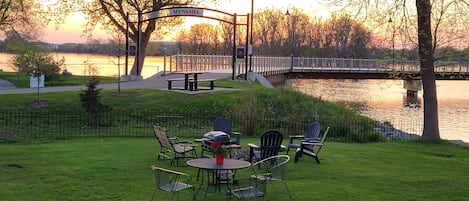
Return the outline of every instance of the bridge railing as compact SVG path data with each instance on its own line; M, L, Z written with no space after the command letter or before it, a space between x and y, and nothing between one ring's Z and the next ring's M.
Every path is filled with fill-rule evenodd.
M246 65L245 60L237 60L235 66L235 76L245 73L250 70L257 73L267 75L280 74L290 70L301 71L322 71L345 72L375 73L390 72L415 73L420 71L419 61L413 60L390 60L368 59L334 58L279 57L269 56L252 56L252 62L250 67ZM210 71L228 69L232 70L232 56L228 55L175 55L170 57L170 69L165 69L166 72L179 71L188 71L205 70ZM435 64L435 72L440 73L456 73L469 74L469 62L451 62L437 61Z
M196 71L205 70L210 71L212 70L231 69L232 60L232 56L222 55L181 55L177 54L179 55L174 55L170 57L170 69L166 69L166 72L181 71Z

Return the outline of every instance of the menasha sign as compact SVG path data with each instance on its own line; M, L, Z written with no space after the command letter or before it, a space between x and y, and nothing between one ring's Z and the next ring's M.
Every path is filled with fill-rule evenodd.
M204 12L204 10L200 8L171 8L170 11L169 16L198 16L202 17Z

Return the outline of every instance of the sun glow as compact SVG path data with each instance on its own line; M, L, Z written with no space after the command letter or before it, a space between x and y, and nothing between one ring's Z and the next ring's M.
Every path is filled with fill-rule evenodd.
M50 23L47 27L45 31L45 35L40 38L42 41L59 44L64 43L86 43L90 39L84 32L84 26L87 22L85 17L83 13L78 12L74 12L69 15L64 21L65 22L57 27L54 23ZM98 27L97 29L92 32L91 39L106 40L110 38L106 32Z
M86 17L81 13L76 12L67 17L64 23L57 28L56 28L55 24L49 24L45 31L45 35L39 39L43 41L58 44L63 43L85 43L90 39L83 32L83 25L86 24ZM329 12L322 0L316 1L294 0L287 1L273 0L253 0L254 6L253 8L255 16L255 12L264 8L277 8L286 11L288 8L295 7L312 16L325 17L329 17ZM236 13L240 15L244 15L251 12L251 6L252 0L233 0L229 1L225 1L216 7L208 7L229 13ZM185 27L189 27L194 24L207 22L210 23L216 23L216 21L207 19L192 17L185 17ZM92 39L96 39L105 41L111 38L104 30L98 28L92 32ZM171 37L167 37L163 40L171 40Z

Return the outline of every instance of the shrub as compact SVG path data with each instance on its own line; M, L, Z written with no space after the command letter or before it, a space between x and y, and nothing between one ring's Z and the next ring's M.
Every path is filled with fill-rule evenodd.
M99 93L101 89L97 89L97 86L99 82L100 81L95 78L97 77L92 76L87 84L87 88L86 90L82 90L82 93L80 93L81 107L83 110L89 114L90 121L90 125L92 128L96 128L100 126L101 115L105 112L110 110L112 109L108 106L101 103L101 97Z

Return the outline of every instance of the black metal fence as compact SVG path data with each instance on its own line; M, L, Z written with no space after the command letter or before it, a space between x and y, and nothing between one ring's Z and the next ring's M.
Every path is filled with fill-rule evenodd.
M90 126L89 115L80 111L72 111L68 112L60 111L53 112L49 111L34 111L30 112L20 111L3 111L0 115L0 141L14 141L30 139L47 139L77 137L95 137L118 136L134 137L153 136L152 125L159 125L167 128L171 135L176 135L182 137L191 137L198 138L211 129L213 121L217 116L204 114L192 115L165 114L158 111L145 110L125 111L114 110L103 114L99 118L99 125L94 128ZM328 136L328 140L335 141L346 141L363 142L393 140L401 140L419 138L422 128L421 122L389 122L385 123L362 118L335 117L315 116L307 118L296 118L268 117L261 115L252 116L243 114L229 114L224 116L232 120L234 130L249 136L259 136L267 130L272 129L278 130L286 136L294 134L304 134L309 124L315 121L320 122L323 132L326 127L331 127Z

